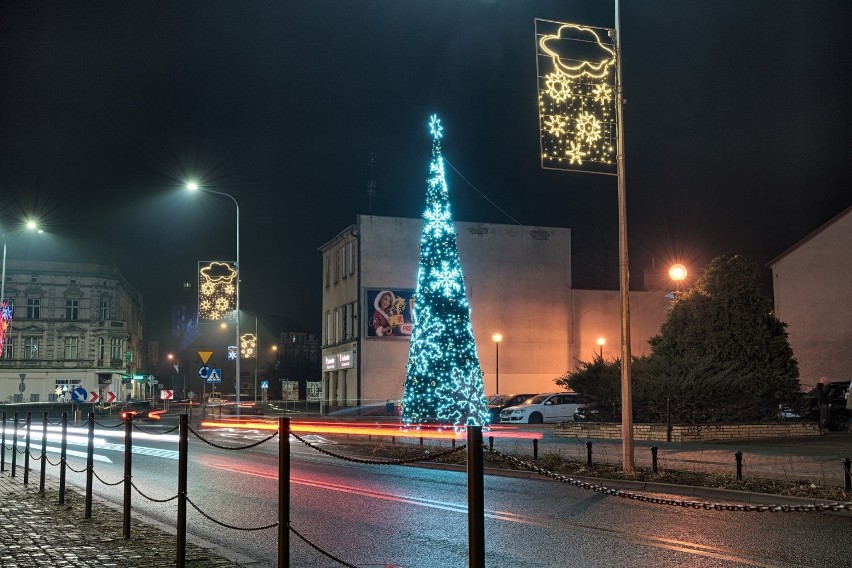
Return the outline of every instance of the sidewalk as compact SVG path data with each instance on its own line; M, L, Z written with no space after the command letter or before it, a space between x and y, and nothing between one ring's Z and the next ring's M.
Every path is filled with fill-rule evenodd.
M85 503L83 493L66 491L65 504L59 505L58 481L47 476L44 495L39 493L39 471L30 471L28 486L23 484L23 468L18 464L16 477L12 478L8 462L5 470L0 476L0 566L7 568L19 568L36 566L162 568L175 566L176 554L176 535L132 518L131 524L131 539L123 539L123 514L111 505L99 500L93 500L92 518L85 519ZM186 549L186 566L225 568L242 566L207 549L188 543Z

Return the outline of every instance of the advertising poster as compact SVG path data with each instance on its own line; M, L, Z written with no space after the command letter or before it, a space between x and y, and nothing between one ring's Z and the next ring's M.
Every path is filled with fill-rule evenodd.
M414 289L409 289L368 289L366 293L366 307L369 311L369 317L367 321L366 337L373 338L410 337L412 330L414 303Z

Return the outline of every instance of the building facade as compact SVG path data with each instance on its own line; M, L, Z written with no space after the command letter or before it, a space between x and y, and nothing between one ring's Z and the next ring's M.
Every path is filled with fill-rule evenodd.
M513 225L455 222L457 240L479 360L484 373L486 394L494 394L499 384L500 393L557 391L554 380L602 351L605 358L620 357L620 297L617 291L572 290L571 278L571 230L566 228L538 227L531 229ZM320 248L323 258L323 312L322 333L323 403L329 408L381 403L402 398L407 359L418 269L422 219L359 215L354 223ZM658 332L670 300L658 292L631 292L631 338L634 355L648 353L647 339ZM498 332L503 337L498 346L492 339ZM604 347L597 344L600 338L607 339Z
M6 267L5 295L14 315L7 334L0 365L0 401L52 401L79 385L102 396L107 392L115 392L117 398L122 399L142 391L142 385L133 381L122 383L122 374L131 374L144 367L143 332L143 303L141 295L134 290L116 267L97 264L16 260L8 260Z
M772 271L775 315L788 325L789 342L799 366L801 385L807 391L819 382L852 381L852 286L852 259L848 253L852 248L852 207L851 206L768 263Z

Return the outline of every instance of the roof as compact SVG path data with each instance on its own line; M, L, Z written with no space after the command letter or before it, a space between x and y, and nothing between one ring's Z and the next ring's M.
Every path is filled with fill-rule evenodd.
M771 268L781 260L804 245L841 219L852 212L852 206L849 206L843 211L825 223L778 256L768 262L766 266Z

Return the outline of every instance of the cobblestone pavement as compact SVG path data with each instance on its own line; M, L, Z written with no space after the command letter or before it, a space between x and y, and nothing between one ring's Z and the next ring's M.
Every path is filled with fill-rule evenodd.
M101 502L94 502L92 518L85 519L85 501L82 493L66 491L65 503L60 506L58 496L58 483L53 479L46 480L45 493L40 495L38 475L30 475L28 485L24 486L21 469L13 479L8 469L0 475L0 565L4 568L19 568L40 566L148 568L173 567L176 563L176 535L135 519L131 521L131 539L123 539L123 518L121 512ZM210 550L187 542L185 566L219 568L243 566Z

